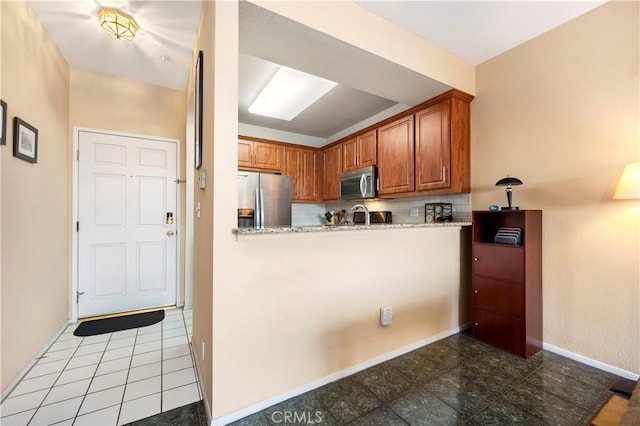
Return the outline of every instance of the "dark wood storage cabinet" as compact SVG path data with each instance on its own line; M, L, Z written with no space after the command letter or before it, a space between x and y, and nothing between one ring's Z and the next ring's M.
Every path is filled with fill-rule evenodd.
M527 358L538 352L542 347L542 210L519 210L517 211L474 211L472 219L472 281L473 333L474 338L522 357ZM500 227L520 228L522 232L522 242L515 245L494 243L495 235Z

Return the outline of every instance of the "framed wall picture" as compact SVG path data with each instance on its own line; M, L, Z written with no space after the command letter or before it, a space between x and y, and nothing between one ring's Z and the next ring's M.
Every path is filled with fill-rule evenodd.
M202 165L203 151L202 129L203 129L202 119L203 115L203 105L202 101L203 95L203 52L199 50L195 70L195 115L195 168L200 169Z
M13 149L13 156L32 163L37 163L37 154L38 130L34 127L25 122L16 116L14 120Z
M6 137L7 117L7 104L3 101L0 98L0 145L5 145L6 143Z

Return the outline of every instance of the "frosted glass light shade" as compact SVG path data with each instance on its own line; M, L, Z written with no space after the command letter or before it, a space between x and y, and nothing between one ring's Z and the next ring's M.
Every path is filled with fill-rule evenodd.
M283 66L281 66L250 106L248 112L255 114L290 121L336 86L335 82Z
M616 199L640 199L640 162L637 162L626 165L616 188L613 198Z

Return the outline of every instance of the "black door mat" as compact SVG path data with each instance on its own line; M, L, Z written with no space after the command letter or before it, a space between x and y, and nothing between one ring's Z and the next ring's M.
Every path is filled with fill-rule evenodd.
M90 336L114 332L153 325L163 320L165 316L164 310L158 310L156 311L148 312L88 321L81 323L76 329L73 334L76 336Z

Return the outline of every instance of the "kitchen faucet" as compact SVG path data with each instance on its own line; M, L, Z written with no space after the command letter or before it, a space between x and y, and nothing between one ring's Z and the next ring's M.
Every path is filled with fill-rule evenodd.
M364 205L360 204L356 204L350 209L353 211L360 209L364 210L365 214L365 225L370 225L370 213L368 209Z

